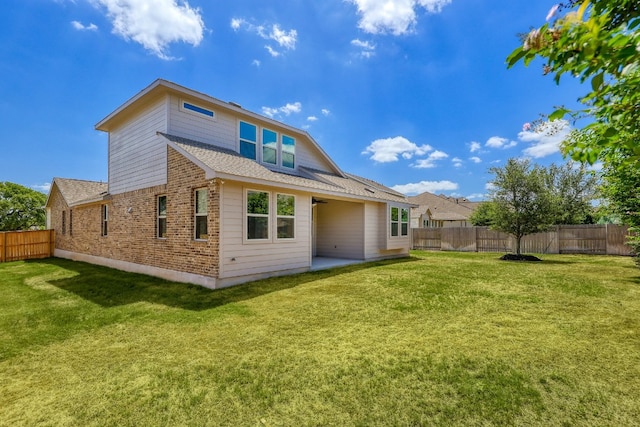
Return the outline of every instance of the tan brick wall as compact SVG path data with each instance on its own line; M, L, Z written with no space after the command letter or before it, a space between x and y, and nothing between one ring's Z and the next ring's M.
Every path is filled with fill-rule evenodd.
M56 248L91 255L212 277L218 277L219 261L219 197L218 184L213 180L206 180L204 171L171 148L168 148L168 184L115 195L104 201L109 207L108 236L101 236L101 203L73 207L73 236L69 232L69 210L56 188L52 191L50 203L51 211L51 225L56 231ZM204 241L194 241L194 189L208 188L208 239ZM158 195L167 195L167 239L156 239L157 216L156 207ZM62 234L62 210L66 210L66 233Z

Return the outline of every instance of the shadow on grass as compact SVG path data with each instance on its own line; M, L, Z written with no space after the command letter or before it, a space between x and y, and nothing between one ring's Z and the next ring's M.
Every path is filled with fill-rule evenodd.
M77 261L55 258L30 262L52 265L75 273L71 277L47 281L52 285L66 291L71 292L86 300L107 308L142 302L153 303L186 310L199 311L219 307L227 304L239 302L286 289L293 288L308 282L375 267L420 260L414 257L405 258L371 262L286 276L275 277L243 284L223 289L213 290L196 285L179 283L141 274L130 273Z

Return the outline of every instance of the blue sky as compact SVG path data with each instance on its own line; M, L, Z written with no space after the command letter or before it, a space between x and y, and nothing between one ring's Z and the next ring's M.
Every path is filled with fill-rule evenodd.
M410 195L426 191L480 200L486 195L490 167L503 165L508 157L529 157L541 165L563 161L557 145L570 126L552 136L523 130L523 125L559 105L574 106L582 91L578 83L565 78L558 87L550 76L542 76L542 62L506 69L505 58L519 43L517 35L542 24L554 1L472 0L231 0L18 0L5 0L0 22L0 121L3 133L0 154L0 180L45 190L53 177L107 180L107 135L94 129L96 123L155 79L163 78L223 100L237 102L247 109L307 130L342 169L377 181Z

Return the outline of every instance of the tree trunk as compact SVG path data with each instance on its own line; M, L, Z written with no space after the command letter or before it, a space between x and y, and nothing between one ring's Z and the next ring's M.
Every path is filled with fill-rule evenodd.
M516 235L516 255L520 256L521 254L521 242L522 236L518 235L517 237Z

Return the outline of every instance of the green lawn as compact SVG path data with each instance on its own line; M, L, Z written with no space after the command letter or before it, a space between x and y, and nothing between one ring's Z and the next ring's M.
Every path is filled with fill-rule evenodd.
M261 281L216 291L59 259L0 264L0 426L90 426L227 425L231 426L374 425L456 425L625 426L640 425L640 273L630 258L616 257L544 255L541 264L498 261L499 254L414 252L410 259L366 264Z

